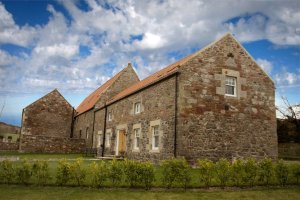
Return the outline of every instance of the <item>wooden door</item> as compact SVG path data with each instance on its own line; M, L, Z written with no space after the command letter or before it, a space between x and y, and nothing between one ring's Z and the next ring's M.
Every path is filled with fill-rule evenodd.
M119 133L119 140L118 147L119 155L125 152L126 145L125 136L125 130L120 130Z

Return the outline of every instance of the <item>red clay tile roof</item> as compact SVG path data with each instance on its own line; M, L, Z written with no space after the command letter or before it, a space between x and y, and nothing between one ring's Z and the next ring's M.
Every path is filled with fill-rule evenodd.
M77 108L76 111L77 111L77 115L79 115L93 108L96 103L100 98L103 92L104 91L122 74L123 70L110 79L102 85L87 97L84 100Z
M122 91L110 99L108 100L107 104L108 104L112 103L129 95L141 89L153 84L158 81L173 74L178 71L178 66L182 65L184 63L196 55L197 52L187 56L180 60L153 74L139 82Z

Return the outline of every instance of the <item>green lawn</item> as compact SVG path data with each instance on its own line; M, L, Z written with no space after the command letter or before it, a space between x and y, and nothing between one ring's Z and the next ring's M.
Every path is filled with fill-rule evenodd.
M84 188L71 188L49 187L42 187L44 188L37 187L15 186L0 185L0 199L7 200L55 200L59 199L64 200L75 200L84 199L88 200L101 199L105 200L106 199L110 200L117 199L141 199L145 200L160 199L181 199L179 200L188 199L190 200L195 199L222 199L227 200L241 199L245 200L250 199L276 200L299 199L300 193L300 188L274 189L246 190L232 191L213 190L189 191L185 192L181 191L150 191L121 189L117 190L100 190Z
M50 154L40 153L28 153L10 152L1 152L0 150L0 157L16 158L17 157L20 159L25 159L23 158L30 159L40 159L44 160L53 159L63 159L61 158L72 159L81 158L84 156L81 154L54 154L48 153Z

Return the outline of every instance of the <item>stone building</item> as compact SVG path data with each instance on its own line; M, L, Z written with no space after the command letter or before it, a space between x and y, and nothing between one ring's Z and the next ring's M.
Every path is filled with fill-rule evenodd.
M75 110L58 91L57 89L54 90L23 109L22 120L20 147L19 147L21 151L32 152L66 153L73 152L81 152L85 145L85 141L77 139L73 140L70 139L72 135L73 121Z
M257 158L267 156L277 158L277 145L275 103L275 87L273 82L267 74L263 71L235 38L230 34L226 34L221 38L203 49L192 54L172 64L150 76L140 81L130 65L100 87L85 99L76 110L77 112L74 122L73 137L78 138L83 138L87 140L87 146L98 148L100 156L123 155L133 159L157 161L172 157L184 157L191 161L200 158L216 159L222 157L232 158L253 156Z

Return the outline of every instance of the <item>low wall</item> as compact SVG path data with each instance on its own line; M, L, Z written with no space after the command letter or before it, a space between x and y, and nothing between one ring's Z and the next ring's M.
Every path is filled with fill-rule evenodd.
M73 138L69 138L51 137L39 135L22 135L21 138L20 151L26 152L43 153L82 153L85 147L85 140L83 139Z
M17 151L19 148L19 142L0 142L0 151Z
M300 143L279 143L278 146L278 154L280 158L287 158L296 159L300 159Z

